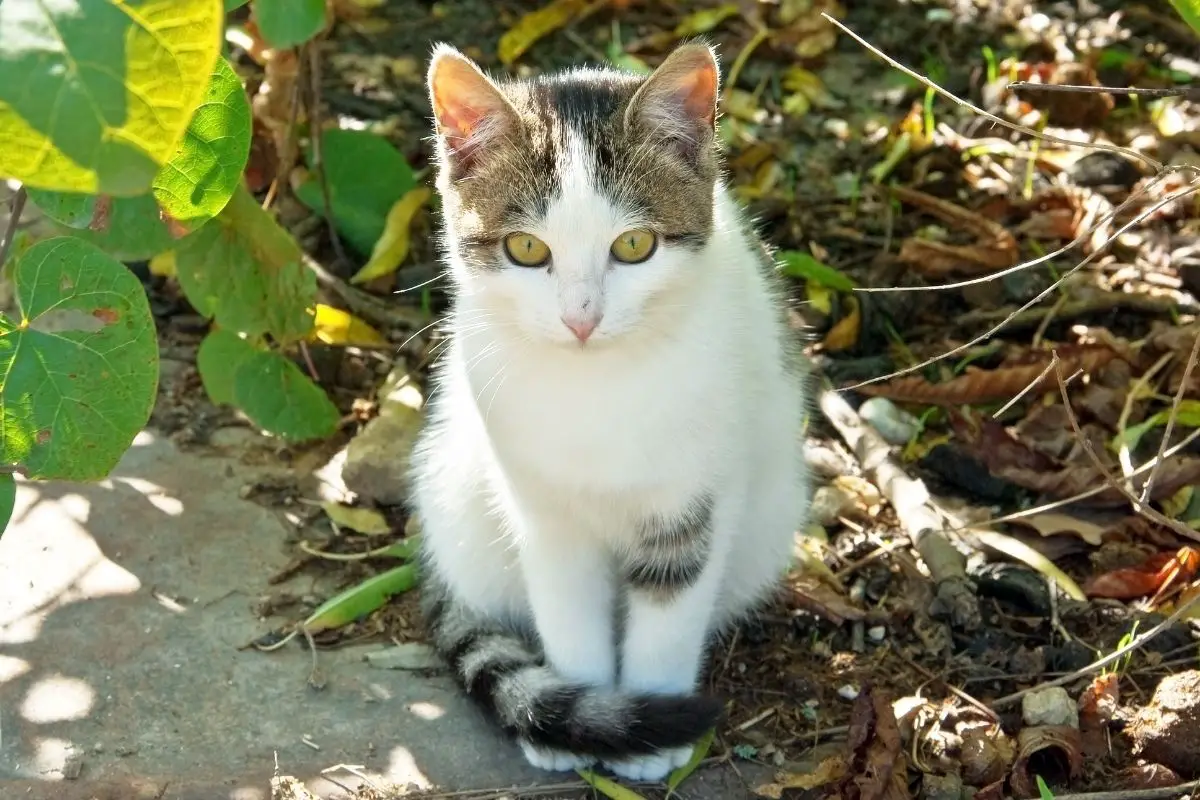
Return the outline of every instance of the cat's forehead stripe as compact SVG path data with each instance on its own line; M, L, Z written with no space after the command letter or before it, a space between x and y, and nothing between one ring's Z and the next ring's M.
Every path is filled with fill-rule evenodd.
M510 82L500 86L520 117L520 128L497 142L476 176L455 185L461 203L457 222L461 228L470 216L470 229L463 238L480 243L466 248L467 261L478 268L499 268L492 243L531 220L544 218L553 200L563 192L563 170L570 140L584 143L589 173L596 192L629 213L649 219L672 244L693 248L703 247L712 230L712 193L715 168L697 173L667 148L657 148L645 133L626 129L626 109L644 78L605 70L577 69L553 76Z

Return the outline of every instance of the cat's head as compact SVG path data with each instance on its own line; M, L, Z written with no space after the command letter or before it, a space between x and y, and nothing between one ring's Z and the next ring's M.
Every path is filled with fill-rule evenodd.
M427 75L436 128L438 183L457 288L488 313L482 323L516 328L523 339L572 346L596 346L649 326L657 308L671 303L671 288L686 283L713 231L714 191L719 169L715 137L719 67L712 50L703 43L680 45L649 77L608 69L579 69L533 79L496 82L484 74L475 63L448 45L437 46Z

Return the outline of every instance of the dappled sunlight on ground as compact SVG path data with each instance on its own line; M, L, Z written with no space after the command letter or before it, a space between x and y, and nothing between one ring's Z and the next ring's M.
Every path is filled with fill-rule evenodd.
M25 696L20 709L21 717L30 722L40 724L83 718L87 716L93 708L96 698L95 690L84 681L59 674L52 674L37 681Z

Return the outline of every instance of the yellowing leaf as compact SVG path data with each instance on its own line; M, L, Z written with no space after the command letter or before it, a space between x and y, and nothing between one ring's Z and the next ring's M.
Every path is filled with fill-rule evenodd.
M674 36L679 37L686 37L708 32L714 29L725 20L739 13L739 6L735 3L727 3L715 8L709 8L694 12L683 19L674 30Z
M810 71L793 66L784 73L781 80L781 85L789 94L784 97L782 102L783 110L791 116L803 116L813 105L824 106L835 104L833 99L818 76Z
M730 116L749 122L758 122L765 116L758 104L756 96L752 93L744 90L730 88L724 92L722 98L723 111Z
M316 341L335 346L386 346L390 343L374 328L367 323L347 312L324 304L317 304L313 331L309 337L310 341Z
M849 770L843 755L839 754L823 760L812 773L808 774L784 772L776 773L774 782L757 787L753 791L757 795L775 800L780 800L786 790L791 789L809 790L825 785L846 775Z
M587 0L555 0L540 9L526 14L520 18L515 26L502 35L498 44L498 57L505 66L510 66L531 46L541 38L565 25L589 6Z
M152 257L149 262L149 270L152 275L164 277L173 277L176 273L176 267L175 252L172 250L166 250Z
M826 350L833 352L843 351L851 348L857 343L861 328L861 307L857 299L852 296L846 298L846 302L851 309L850 313L835 324L826 335L823 341L823 345Z
M1057 584L1069 597L1080 602L1087 602L1086 596L1076 582L1063 572L1045 556L1031 547L1009 536L992 531L971 527L970 532L984 544L1023 562Z
M832 315L832 302L834 290L816 282L808 281L805 286L807 300L815 309L825 315Z
M333 501L322 502L322 507L333 522L342 527L348 528L366 535L381 535L391 532L391 527L380 512L373 509L349 507Z
M351 283L360 283L390 274L396 270L407 255L410 247L409 227L416 212L427 202L432 193L426 186L417 186L409 191L394 204L388 214L383 234L376 243L368 263L351 278Z
M612 800L646 800L643 796L609 779L590 770L576 769L577 773L589 784L599 792Z

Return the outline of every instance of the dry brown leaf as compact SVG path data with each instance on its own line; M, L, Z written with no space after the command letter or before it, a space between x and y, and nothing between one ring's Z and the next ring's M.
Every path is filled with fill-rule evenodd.
M553 0L549 4L523 15L512 28L502 35L498 44L498 57L502 64L509 67L530 47L540 39L582 15L593 4L585 0Z
M849 599L838 592L818 575L808 572L801 572L788 582L792 592L792 603L822 617L837 625L841 625L848 621L864 620L865 612L861 609L855 607Z
M998 367L990 370L968 367L964 374L943 383L931 383L923 377L916 375L903 376L886 383L865 386L857 390L864 394L887 397L895 401L947 406L967 405L998 400L1007 400L1019 394L1036 381L1033 391L1049 389L1055 386L1057 379L1052 370L1039 380L1053 356L1047 351L1042 362ZM1070 375L1080 370L1090 374L1117 357L1117 353L1107 347L1078 348L1072 352L1058 352L1063 375Z
M861 305L856 297L846 297L845 302L850 306L850 312L836 323L828 332L824 338L822 344L827 351L836 352L847 350L857 345L862 325Z
M903 750L899 727L894 714L892 703L884 690L868 683L855 699L849 726L848 743L850 775L841 781L837 796L844 800L906 800L911 797L907 784L907 763Z
M1069 533L1078 537L1091 545L1098 547L1102 544L1105 528L1094 523L1066 514L1051 512L1047 512L1015 520L1016 523L1032 528L1043 536L1051 536L1065 533Z
M917 190L897 186L892 188L893 194L902 201L918 207L941 220L953 229L963 230L975 234L976 244L965 246L945 244L912 237L904 240L898 257L899 261L912 267L926 276L943 277L957 273L971 275L1003 269L1015 265L1020 255L1015 237L1001 225L981 215Z
M810 790L843 778L846 774L847 768L844 757L840 754L824 759L813 772L808 774L785 772L779 772L774 777L774 782L762 785L754 789L755 794L775 800L782 798L784 791L789 789Z

